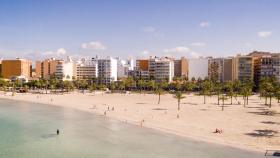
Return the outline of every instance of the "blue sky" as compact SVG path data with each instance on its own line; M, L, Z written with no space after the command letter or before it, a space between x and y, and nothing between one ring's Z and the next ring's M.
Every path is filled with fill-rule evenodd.
M233 55L239 53L247 53L253 50L259 50L276 52L280 52L280 35L279 31L280 27L280 1L276 0L164 0L79 0L73 1L69 0L1 0L0 11L0 56L6 58L24 57L32 59L53 56L59 57L68 55L79 56L94 56L96 55L105 56L109 55L114 56L127 57L131 56L138 57L153 55L165 55L194 57L201 56L224 56Z

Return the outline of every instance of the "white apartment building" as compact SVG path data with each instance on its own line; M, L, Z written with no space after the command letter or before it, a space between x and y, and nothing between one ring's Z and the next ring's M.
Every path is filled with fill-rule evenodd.
M67 57L67 60L63 61L61 61L57 64L56 69L56 71L55 76L59 79L63 80L64 81L66 80L71 81L75 78L76 74L76 69L75 64L72 60L71 57Z
M115 59L111 57L107 57L106 59L97 59L98 69L98 82L104 84L109 84L113 81L117 81L118 67L118 63L117 59Z
M174 61L172 59L166 58L156 58L154 63L154 73L156 82L167 81L167 82L171 82L173 80L174 74Z
M117 78L121 78L128 77L129 70L130 71L134 70L134 63L133 59L125 60L119 59L118 57L117 62L118 62L117 67Z
M198 78L202 79L206 79L204 78L208 77L208 60L210 59L206 58L200 58L196 59L189 59L188 63L189 65L189 72L188 77L191 81L192 78L195 78L197 80Z

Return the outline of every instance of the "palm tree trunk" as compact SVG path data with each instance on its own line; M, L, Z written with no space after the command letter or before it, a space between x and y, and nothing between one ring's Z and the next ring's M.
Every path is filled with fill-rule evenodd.
M267 105L267 96L265 96L265 105Z
M178 112L180 109L180 100L178 100Z
M246 98L247 97L243 96L244 102L244 107L246 107Z
M159 93L158 104L160 104L160 98L161 100L160 95Z
M232 98L233 98L231 94L231 106L232 104Z
M206 104L206 95L204 95L204 104Z
M248 104L248 95L247 97L247 106Z
M272 96L270 96L270 102L269 106L271 109L271 104Z

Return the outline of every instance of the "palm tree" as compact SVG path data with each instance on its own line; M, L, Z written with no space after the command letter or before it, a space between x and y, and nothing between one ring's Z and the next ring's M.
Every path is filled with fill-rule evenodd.
M222 84L220 82L216 82L214 88L215 91L217 95L218 105L220 105L220 96L222 89Z
M99 85L99 90L103 91L102 92L102 96L104 93L104 92L106 89L107 88L106 85L102 84Z
M219 99L222 100L222 112L224 109L224 101L228 99L226 95L221 95Z
M211 87L211 84L209 80L204 80L202 83L201 88L201 92L204 96L204 104L206 104L206 95L208 95L210 91Z
M145 84L145 81L141 79L141 80L138 81L138 87L140 91L140 95L142 92L143 88Z
M275 93L275 97L276 97L278 104L280 101L280 90L277 90Z
M160 87L159 87L155 90L155 94L159 95L158 96L158 104L160 104L161 96L163 93L164 92L162 88Z
M173 97L177 99L178 103L178 112L180 109L180 103L181 99L185 98L182 94L182 92L181 91L177 91L174 95Z
M232 99L234 95L234 89L232 81L228 81L227 83L226 81L225 88L227 92L227 96L229 96L231 101L231 106L232 104Z
M113 82L110 84L110 89L112 94L116 88L116 84L117 83Z
M156 84L154 80L150 80L147 84L149 84L146 86L148 86L150 90L154 91L154 90L156 86Z
M94 83L92 83L89 90L90 90L91 93L97 89L96 84Z
M245 84L244 84L241 89L241 95L243 96L244 102L244 107L245 107L247 103L248 106L248 98L252 91L251 87Z

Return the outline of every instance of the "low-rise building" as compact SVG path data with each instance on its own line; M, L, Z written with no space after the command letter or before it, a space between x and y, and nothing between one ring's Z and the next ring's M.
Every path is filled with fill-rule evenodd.
M67 57L67 60L63 61L60 61L56 67L55 77L61 80L66 81L64 80L71 81L74 79L75 79L76 73L76 68L75 64L70 57Z
M24 59L16 58L18 59L12 60L2 60L2 74L1 74L3 78L8 79L14 78L17 77L25 78L27 82L32 76L32 61Z

